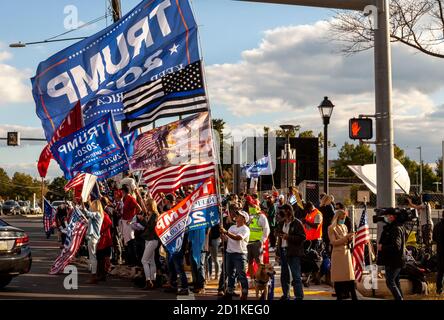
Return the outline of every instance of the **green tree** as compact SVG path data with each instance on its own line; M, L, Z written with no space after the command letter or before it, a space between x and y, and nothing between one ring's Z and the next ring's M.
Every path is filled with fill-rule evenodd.
M338 159L334 163L332 167L337 177L349 178L355 176L347 166L350 165L363 165L368 164L373 162L374 153L371 149L369 145L365 144L358 144L356 145L346 142L340 150L338 154Z
M315 136L312 130L306 130L308 131L303 131L299 133L299 138L315 138Z
M11 180L11 188L9 193L10 197L14 199L18 198L20 200L31 200L33 196L32 194L38 190L34 190L33 179L29 174L15 172Z
M443 160L441 156L436 162L437 167L436 170L436 174L439 182L442 182L443 178Z
M65 192L64 188L68 181L63 177L57 177L50 183L48 187L48 191L46 197L50 200L52 201L57 200L61 200L66 199L69 197L69 193Z
M2 168L0 168L0 198L8 198L10 193L10 185L11 181L5 170Z
M293 130L290 131L290 136L291 138L299 136L298 135L298 133L301 127L300 125L295 125L293 129ZM276 129L275 132L276 137L286 137L286 136L285 132L281 129Z

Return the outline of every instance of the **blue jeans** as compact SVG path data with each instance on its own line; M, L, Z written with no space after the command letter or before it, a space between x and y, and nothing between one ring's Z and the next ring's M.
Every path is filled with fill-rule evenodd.
M387 286L391 292L395 300L403 300L403 295L401 289L400 280L400 276L401 268L394 268L387 266L385 266L385 272L386 282Z
M236 274L237 276L242 288L242 294L248 294L248 281L246 275L247 258L246 254L236 253L227 253L226 256L227 271L228 281L228 293L233 294L236 280Z
M186 274L184 268L184 262L183 264L184 255L182 251L169 255L169 263L170 272L169 270L170 276L170 284L174 287L179 287L182 289L188 289L188 282ZM178 286L176 285L178 275L180 283Z
M201 261L196 262L191 254L191 260L192 276L194 285L194 289L200 289L204 288L205 284L205 266L206 254L205 252L201 252Z
M301 262L300 257L288 257L287 252L287 248L281 248L280 254L281 266L281 282L283 293L283 297L288 298L290 297L290 271L293 279L293 288L295 296L297 300L302 300L304 297L303 287L301 273Z

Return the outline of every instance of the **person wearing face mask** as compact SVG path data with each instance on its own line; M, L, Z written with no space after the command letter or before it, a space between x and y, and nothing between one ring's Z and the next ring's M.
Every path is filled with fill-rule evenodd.
M403 296L400 284L400 273L405 264L405 230L401 223L400 225L397 220L397 212L393 209L388 209L384 217L385 225L382 232L378 246L378 255L382 264L385 268L386 283L395 300L403 300Z
M328 236L332 247L331 258L331 280L334 284L336 295L338 300L342 300L350 294L353 301L358 299L357 298L355 287L355 279L354 270L352 262L352 256L350 250L350 244L353 240L354 233L349 233L345 222L346 212L342 210L338 210L333 217L332 222L328 229Z

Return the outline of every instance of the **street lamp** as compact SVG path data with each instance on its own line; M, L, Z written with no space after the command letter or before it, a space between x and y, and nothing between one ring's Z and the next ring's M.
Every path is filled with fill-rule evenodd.
M332 102L327 98L329 97L324 97L324 99L318 107L320 113L323 120L324 128L324 193L329 195L329 190L328 185L329 181L328 176L328 124L330 123L330 119L333 111L334 106Z
M289 189L289 168L290 148L290 135L293 130L294 130L295 126L293 125L281 125L280 127L284 132L286 136L287 140L287 143L285 147L286 151L286 182L287 192Z
M28 45L40 44L47 43L58 42L65 41L82 40L88 37L75 37L73 38L68 38L60 39L48 40L32 42L28 42L24 43L20 41L16 43L11 43L9 46L9 47L14 48L22 48L27 46Z
M420 146L416 148L419 149L420 155L420 194L422 194L423 190L423 169L422 152L422 147Z

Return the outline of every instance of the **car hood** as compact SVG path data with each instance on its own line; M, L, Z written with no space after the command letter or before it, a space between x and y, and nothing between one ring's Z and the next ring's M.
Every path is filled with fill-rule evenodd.
M0 231L11 231L20 232L24 232L24 230L22 230L22 229L11 226L0 226Z

